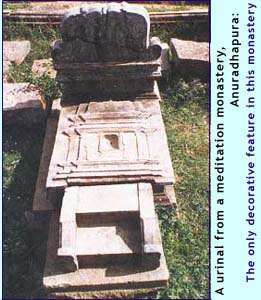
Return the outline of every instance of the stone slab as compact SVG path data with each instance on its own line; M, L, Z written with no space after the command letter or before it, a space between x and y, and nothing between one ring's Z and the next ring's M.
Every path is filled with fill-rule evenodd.
M120 183L148 181L158 185L173 184L174 178L172 166L167 145L167 140L160 110L159 101L155 100L137 101L110 101L85 103L62 108L58 126L57 134L47 180L47 189L65 188L69 185L75 185L109 183Z
M208 62L209 60L209 44L206 42L199 42L184 40L177 39L173 37L170 41L170 46L172 53L172 58L174 61L177 60L187 59L194 60L199 60Z
M41 76L45 75L48 76L53 79L56 77L56 70L54 70L52 59L51 58L49 59L44 59L36 60L33 62L32 69L32 73L36 76Z
M4 83L3 90L3 102L4 120L6 124L30 124L35 123L44 118L44 99L42 95L38 89L33 85L29 83Z
M135 292L132 288L128 289L127 287L124 289L115 289L107 290L91 291L87 291L65 292L53 292L49 293L48 298L49 299L67 299L65 298L72 299L116 299L114 298L120 299L137 297L141 297L146 294L156 291L160 289L159 287L139 288L135 288Z
M115 184L113 185L96 185L85 187L79 187L79 197L78 204L76 208L76 213L86 213L90 214L95 213L103 213L118 212L139 211L138 195L137 184Z
M209 44L206 42L197 42L193 41L181 40L174 38L170 39L170 47L172 56L172 60L174 64L174 72L178 73L187 74L193 74L202 75L207 77L209 64Z
M121 255L140 254L140 247L141 243L140 238L140 229L138 223L132 220L127 220L127 217L126 221L114 222L103 222L97 221L97 223L93 223L89 226L83 227L78 227L76 231L76 247L75 251L77 256L92 256L102 258L99 256L106 256L110 255L114 257L114 259L116 255Z
M114 265L112 264L103 266L84 268L78 270L74 272L62 273L59 270L56 260L56 256L58 244L58 229L59 211L54 212L50 223L46 263L44 272L43 283L47 293L54 294L61 294L65 297L70 297L70 295L82 293L89 293L90 295L94 295L100 291L104 291L104 296L114 294L115 289L120 291L126 289L132 292L133 294L141 289L153 290L157 288L163 287L168 284L169 274L167 268L165 258L161 247L161 252L160 265L156 268L155 268L149 264L134 264ZM160 236L159 228L157 234Z
M45 136L40 164L38 174L33 202L33 212L50 211L53 209L52 203L48 200L46 192L46 181L50 162L53 148L58 121L58 118L48 118L47 120Z
M46 122L46 128L44 141L41 158L35 190L33 201L33 213L38 214L49 211L53 210L53 204L48 200L46 188L46 181L47 177L52 153L57 129L59 114L61 108L60 105L60 99L54 99L51 112Z
M3 60L7 60L14 63L19 65L20 64L24 61L26 57L29 53L31 48L30 41L29 41L23 40L25 41L4 41L3 44Z

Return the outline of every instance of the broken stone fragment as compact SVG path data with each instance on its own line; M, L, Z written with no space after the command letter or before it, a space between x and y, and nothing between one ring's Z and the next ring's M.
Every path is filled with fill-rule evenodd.
M126 62L148 60L158 59L160 56L161 49L159 40L155 39L149 40L149 16L147 11L140 7L135 7L131 6L126 3L118 4L110 4L90 5L74 8L67 13L63 18L61 25L61 29L62 41L57 41L54 46L52 54L55 62L62 62L67 63L78 62Z
M208 62L209 60L209 44L206 42L199 42L184 40L177 39L173 37L170 41L170 46L172 53L172 58L173 60L177 65L179 60L198 60Z
M33 123L38 122L44 118L44 99L39 90L35 86L28 83L5 83L3 87L3 102L4 120L6 124L24 124L28 125Z
M87 101L91 98L124 99L144 93L153 92L154 86L154 81L161 76L160 65L159 59L161 54L161 44L159 38L155 37L149 39L149 29L150 25L148 12L144 9L139 7L128 5L127 3L117 4L109 4L89 5L71 9L64 17L61 24L61 32L62 40L56 41L52 46L52 56L54 63L54 67L57 71L57 81L62 82L62 102L67 104L78 99L82 101Z
M170 41L170 46L172 57L172 61L174 65L174 72L184 74L190 74L207 76L208 72L209 60L209 44L206 42L199 42L183 40L172 38Z
M32 69L32 73L36 76L41 76L45 75L48 76L53 79L56 77L56 72L54 69L52 59L39 59L41 60L36 60L33 62Z
M7 60L14 63L19 65L20 64L23 62L30 51L31 48L30 41L23 40L25 41L4 41L3 44L3 60Z

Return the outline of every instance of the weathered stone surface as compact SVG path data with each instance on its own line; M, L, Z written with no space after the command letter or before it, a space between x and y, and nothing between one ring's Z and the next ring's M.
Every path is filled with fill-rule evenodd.
M57 75L56 79L62 83L62 91L63 95L62 99L64 103L75 103L99 100L104 99L119 99L124 100L130 98L136 97L142 94L153 93L155 83L155 79L161 78L160 61L154 61L152 62L123 63L89 64L55 64L55 68L57 69Z
M168 282L169 276L162 248L160 248L161 253L159 266L155 268L153 262L145 264L134 263L122 264L113 263L113 261L108 265L82 268L73 272L61 273L59 270L59 263L56 256L58 244L58 226L59 212L54 212L50 225L46 264L44 274L43 284L49 293L53 295L61 293L63 296L67 297L84 293L95 296L99 291L103 291L105 297L118 292L114 289L120 289L119 293L125 289L129 290L133 288L132 293L139 292L140 289L148 289L147 291L166 286ZM156 227L157 232L156 234L160 241L160 235L158 223Z
M52 55L57 73L57 80L63 84L63 94L58 124L54 131L47 128L46 147L49 141L54 147L51 159L49 149L44 149L41 164L48 164L48 176L46 167L41 168L42 174L38 181L34 206L36 212L52 211L43 284L50 296L61 297L107 296L128 294L137 292L153 290L167 285L169 276L163 252L158 222L154 206L154 200L171 202L175 200L173 188L174 178L159 103L160 99L156 80L161 74L161 47L159 39L154 37L149 42L149 21L147 11L124 4L106 4L76 8L65 15L61 25L62 41L55 42ZM55 121L58 114L52 114Z
M209 44L205 42L200 42L180 40L173 38L170 41L170 47L172 55L172 59L175 68L174 71L178 73L179 72L183 74L193 74L202 75L208 77L209 57Z
M168 44L166 43L162 43L161 46L162 46L162 50L160 59L161 65L162 76L164 77L168 77L170 70L170 59L169 55L170 49Z
M57 73L54 69L52 59L39 59L41 60L36 60L33 62L32 69L32 73L37 76L41 76L46 75L50 77L51 78L55 78Z
M160 110L159 102L155 100L140 100L136 101L110 101L85 103L78 105L63 107L61 112L54 149L50 165L47 182L48 190L63 188L72 185L131 182L136 181L150 181L160 187L174 182L173 172L167 144L166 136Z
M54 66L57 71L57 80L63 84L63 100L66 104L74 99L79 98L86 101L94 97L111 99L132 97L142 93L152 92L154 87L154 80L161 76L159 59L161 54L161 45L160 40L156 37L152 37L149 41L149 19L148 12L143 8L122 3L112 3L108 4L101 4L89 5L72 9L64 16L61 26L62 41L56 41L53 46L52 55L54 62Z
M137 184L115 184L113 185L98 185L88 186L87 188L79 186L78 189L78 196L79 194L78 204L76 208L76 214L93 214L97 213L102 214L106 214L115 212L122 213L137 211L139 210L139 205L137 188Z
M3 60L7 60L16 64L21 64L24 60L30 51L30 41L4 41L3 44Z
M5 84L8 80L8 76L9 76L12 64L10 61L6 60L4 60L3 63L3 80Z
M209 60L209 47L208 43L204 42L199 42L183 40L172 38L170 42L170 46L172 51L173 61L185 59L195 60L199 60L208 62Z
M100 62L125 62L147 60L157 59L160 55L160 47L155 40L151 40L151 45L149 45L149 16L147 11L141 7L129 5L125 3L118 4L114 3L108 4L100 4L90 5L74 8L67 13L63 18L61 25L61 29L62 41L57 41L54 46L53 55L55 62L71 63Z
M37 122L42 119L43 119L44 115L43 107L44 103L42 95L36 87L28 83L5 83L3 87L3 100L4 120L6 124L14 124L18 123L29 124Z
M137 255L141 256L142 260L146 261L148 254L150 259L153 259L155 266L159 263L161 242L158 238L156 227L156 217L154 207L154 200L151 184L147 183L133 183L131 184L97 185L98 186L74 186L66 188L62 202L60 217L59 243L58 256L67 258L68 269L76 271L80 266L88 264L99 264L113 260L119 263L137 259Z

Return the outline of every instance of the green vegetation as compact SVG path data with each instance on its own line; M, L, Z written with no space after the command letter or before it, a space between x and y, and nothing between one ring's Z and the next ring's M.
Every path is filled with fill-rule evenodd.
M204 1L197 3L192 1L189 3L185 1L178 1L180 2L174 4L170 1L166 1L162 3L156 3L156 1L144 1L146 2L141 4L150 12L155 12L176 11L196 9L206 9L208 1ZM42 3L24 2L22 1L18 3L13 3L9 1L5 1L4 4L4 9L14 10L25 9L31 9L35 6L40 6L49 7L53 6L58 7L62 9L64 8L66 9L76 5L78 5L72 2L70 3L65 3L63 2L59 3L55 3L55 6L52 2L48 3L40 4ZM80 4L85 4L92 3L93 5L93 2L80 2ZM103 1L99 1L100 4Z
M3 4L3 8L7 10L17 10L21 9L30 8L30 3L28 2L19 1L19 3L15 2L11 3L13 2L6 2L6 0Z
M175 187L176 196L178 204L179 217L171 209L158 208L158 212L160 221L164 249L170 273L170 285L168 288L158 292L157 297L168 298L207 298L208 280L207 281L208 261L208 151L207 84L195 79L185 81L179 78L173 79L169 90L169 94L164 97L164 102L162 106L162 111L167 133L169 146L177 183Z
M208 288L208 92L207 83L195 78L184 79L177 77L171 76L169 82L160 88L164 100L162 104L162 111L167 133L169 146L177 183L175 188L179 214L170 208L157 207L159 218L165 255L170 273L170 286L155 293L145 296L145 298L207 298ZM27 225L24 212L31 209L33 195L42 148L45 124L42 123L32 128L6 127L4 137L4 298L24 298L41 297L41 272L43 267L45 232L31 232ZM49 43L60 37L57 28L48 26L30 26L5 24L5 39L30 39L32 50L24 65L12 68L11 81L30 81L42 88L49 102L59 95L59 87L57 83L47 77L37 78L31 75L31 66L34 59L50 57ZM160 28L161 39L167 39L169 34Z
M32 65L34 60L38 59L47 58L51 57L51 43L55 40L60 38L58 26L51 26L47 25L43 26L39 25L26 25L22 24L6 23L4 30L4 40L29 40L31 43L31 50L24 63L20 65L13 66L9 79L10 82L29 82L37 86L43 93L45 97L47 108L51 106L52 101L56 98L60 96L60 85L53 79L51 79L47 76L36 77L31 72Z

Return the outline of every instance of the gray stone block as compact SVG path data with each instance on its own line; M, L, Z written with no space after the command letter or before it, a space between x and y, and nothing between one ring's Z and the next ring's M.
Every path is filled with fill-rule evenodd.
M172 38L170 41L170 47L172 56L173 68L173 73L180 73L186 75L195 75L208 76L209 58L209 44L205 42L199 42L183 40Z
M3 44L3 59L12 62L19 65L20 64L23 62L30 51L31 48L30 41L4 41Z
M61 25L61 29L62 41L57 41L53 50L53 57L56 62L65 62L69 63L76 62L125 62L156 59L160 56L160 52L159 46L155 40L149 41L149 13L142 7L128 5L126 2L119 4L114 3L89 5L74 8L64 15Z
M27 125L38 122L44 118L44 112L43 108L44 104L44 99L39 90L35 86L28 83L5 83L3 87L3 104L4 118L5 124L23 124Z
M53 79L56 77L56 70L54 70L52 59L39 59L41 60L36 60L33 62L32 69L32 73L36 76L42 76L44 75L48 76Z
M160 40L156 37L149 39L149 29L150 25L148 12L144 8L129 5L126 3L119 4L111 3L112 4L89 5L75 8L68 12L64 17L61 24L61 29L62 41L57 41L53 44L52 55L54 62L54 66L57 71L57 80L62 83L63 95L62 101L65 103L76 101L74 99L80 98L84 101L94 97L112 99L120 98L122 99L139 94L153 91L154 84L154 80L161 76L159 59L161 54L161 47Z
M43 285L48 292L50 297L56 297L61 296L66 298L71 297L81 298L88 297L102 296L106 298L111 297L119 297L125 295L132 295L138 292L150 292L168 284L169 276L163 251L161 244L159 246L160 254L160 262L157 268L152 261L145 264L134 263L118 264L117 259L109 262L110 264L98 266L92 266L81 268L73 272L69 271L61 273L59 266L61 266L57 260L57 252L59 236L59 230L58 226L59 218L59 213L54 212L50 223L49 232L49 238L47 248L47 255L43 281ZM159 227L156 219L156 235L161 243ZM113 246L110 241L107 247Z
M168 77L170 70L170 54L169 56L170 49L168 44L167 43L163 43L161 44L162 48L160 60L161 64L161 70L163 78L164 78Z

